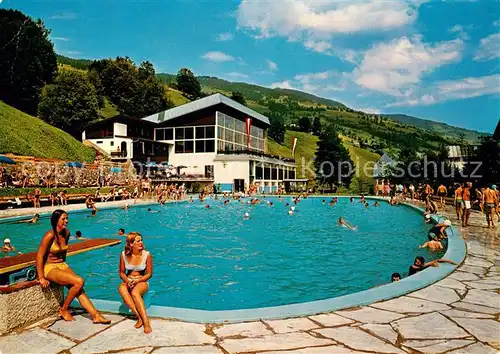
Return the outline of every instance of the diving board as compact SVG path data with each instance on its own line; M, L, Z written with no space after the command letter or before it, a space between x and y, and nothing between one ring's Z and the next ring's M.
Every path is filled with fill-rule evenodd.
M0 274L10 273L11 272L35 265L36 259L36 252L23 254L10 257L0 258ZM67 256L70 256L114 245L121 243L121 240L117 239L92 239L90 240L85 240L81 242L70 244L67 251Z

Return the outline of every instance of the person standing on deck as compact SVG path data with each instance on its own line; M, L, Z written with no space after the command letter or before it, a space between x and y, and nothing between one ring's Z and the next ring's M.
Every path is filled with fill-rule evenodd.
M457 216L457 220L461 220L462 216L462 201L463 185L461 184L460 183L458 187L455 191L454 198L454 202Z
M438 187L437 192L437 193L440 199L440 204L441 208L444 208L445 206L445 199L448 193L447 188L442 184Z
M462 226L465 227L469 226L468 222L469 220L471 209L471 197L470 188L472 187L472 183L471 182L467 182L462 192Z
M484 191L482 195L482 202L486 217L487 225L488 223L488 228L494 228L495 226L494 221L494 217L495 211L498 205L498 200L497 193L492 189L488 186Z

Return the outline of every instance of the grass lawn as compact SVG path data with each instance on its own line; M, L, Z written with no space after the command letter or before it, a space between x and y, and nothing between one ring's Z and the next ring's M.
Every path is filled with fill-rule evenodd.
M167 88L167 95L174 105L174 106L178 106L191 102L189 99L182 95L183 94L179 91L171 88Z
M297 178L311 178L314 176L313 171L314 169L313 162L317 148L318 137L307 133L292 131L287 130L285 134L285 142L281 145L270 139L268 141L268 153L276 155L280 155L284 157L291 157L291 143L292 137L296 137L298 139L295 151L295 156L297 168Z
M95 151L91 148L85 146L70 135L57 128L53 127L37 118L24 113L0 101L0 153L4 154L8 153L45 158L85 162L93 162L95 157Z

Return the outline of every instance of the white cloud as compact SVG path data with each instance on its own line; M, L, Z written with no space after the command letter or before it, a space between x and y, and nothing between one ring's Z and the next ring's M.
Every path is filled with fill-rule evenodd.
M318 41L312 40L310 39L304 42L304 46L308 49L321 53L330 53L332 46L328 41L321 41L323 40Z
M353 80L360 86L376 91L395 96L409 96L420 82L423 76L444 65L459 60L463 46L463 41L459 39L437 43L433 45L422 42L422 36L415 36L411 38L403 37L390 42L377 44L366 52L362 61L353 73Z
M228 72L230 73L226 73L225 76L233 78L248 78L248 75L242 73L234 72Z
M500 74L480 77L472 77L460 79L460 80L444 81L437 83L439 94L448 99L464 99L486 95L500 93Z
M454 80L441 81L427 89L428 93L416 97L412 97L404 100L393 103L387 105L387 107L414 106L421 106L430 105L450 100L465 99L487 95L500 94L500 74L495 75L479 77L471 77Z
M278 68L277 64L274 62L270 60L265 61L267 62L268 68L271 71L276 71Z
M297 89L291 85L293 84L288 80L286 80L282 82L273 83L269 86L272 88L276 88L289 89Z
M62 41L66 42L70 40L69 39L65 37L51 37L52 40L57 41Z
M465 40L471 39L465 30L465 28L461 25L456 25L451 28L450 29L449 31L453 33L457 33L460 39Z
M371 107L363 107L361 108L352 108L355 110L363 112L369 114L381 114L381 110L377 108Z
M73 12L62 12L57 14L56 14L49 17L49 19L54 20L72 20L77 18L76 14Z
M398 28L411 23L416 20L418 4L408 1L386 1L370 0L358 1L353 3L334 0L325 0L317 1L299 0L285 3L281 1L269 0L258 1L254 0L243 0L237 9L237 19L239 26L253 30L263 37L276 35L287 36L295 35L304 31L314 34L352 33L373 30L384 30Z
M234 61L235 59L234 57L225 53L218 51L212 51L205 53L202 57L202 58L210 61L219 62L223 62Z
M300 74L295 76L295 80L296 80L302 83L308 83L312 81L319 80L325 80L329 78L329 77L334 73L329 71L325 71L323 72Z
M232 33L226 32L224 33L220 33L217 38L217 41L228 41L233 39L234 37Z
M485 61L500 58L500 33L494 33L480 40L480 45L474 57L474 60L479 61Z

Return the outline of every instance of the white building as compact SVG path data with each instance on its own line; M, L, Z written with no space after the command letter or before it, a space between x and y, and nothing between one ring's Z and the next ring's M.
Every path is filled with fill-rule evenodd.
M185 166L182 171L187 175L212 180L220 191L243 191L246 186L257 183L261 192L275 192L278 186L296 178L296 166L294 160L267 155L267 130L270 125L268 118L220 94L215 94L141 119L121 115L89 125L82 134L82 139L90 141L110 155L113 160L120 161L129 160L141 162L154 161L158 163L165 162L175 166ZM249 136L247 132L247 122L249 126Z

